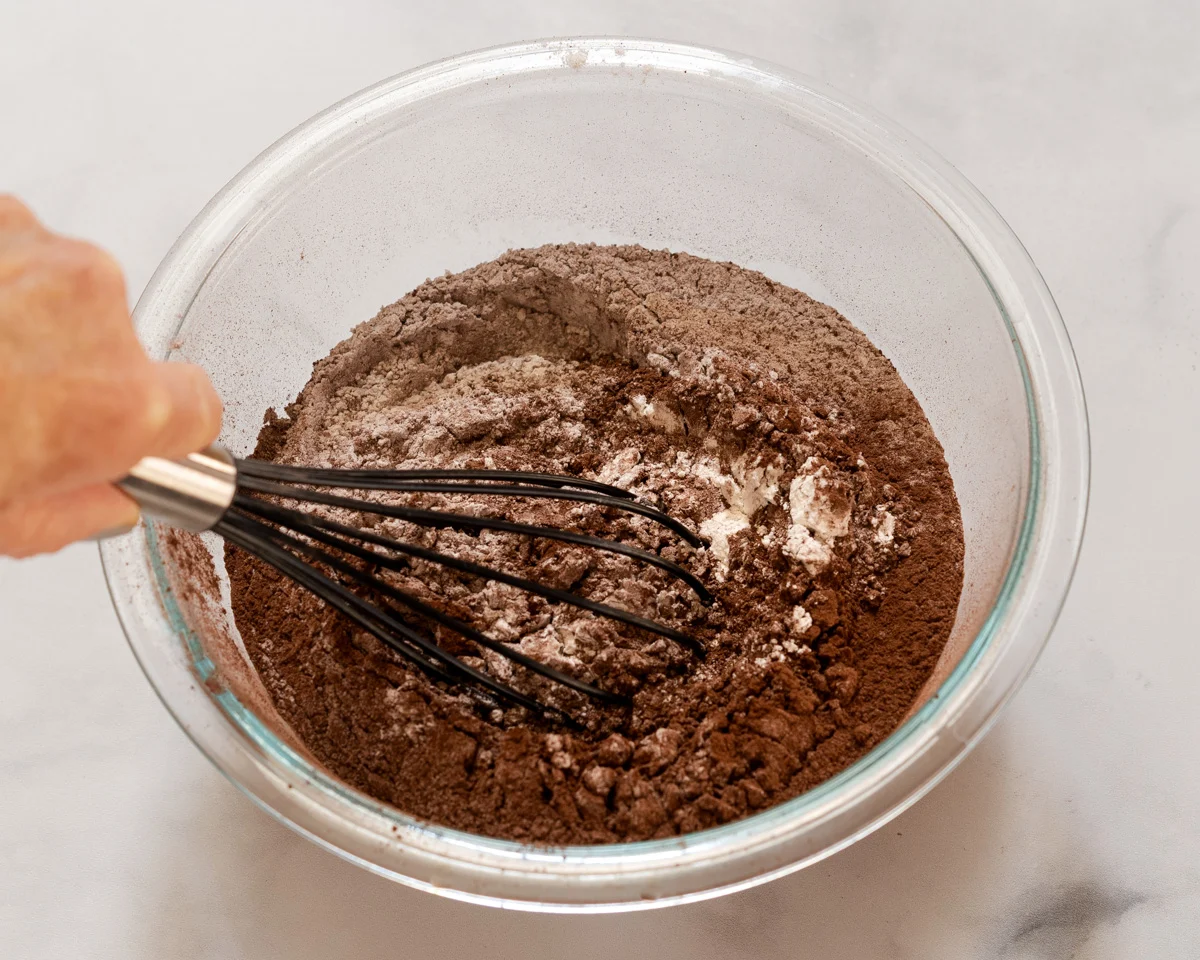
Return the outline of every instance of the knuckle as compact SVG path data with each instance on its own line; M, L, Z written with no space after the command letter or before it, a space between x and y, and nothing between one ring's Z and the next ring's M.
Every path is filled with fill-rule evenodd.
M130 368L122 381L109 383L104 392L88 413L88 436L81 437L80 442L91 444L103 443L106 458L127 466L146 454L161 434L170 412L169 403L156 383L135 366Z
M123 272L113 257L103 250L89 243L81 241L60 241L63 245L63 265L78 291L88 295L106 295L119 294L123 299L125 289Z
M5 193L0 193L0 227L7 229L21 229L37 224L36 218L30 209L13 195Z
M123 273L119 265L107 252L86 242L54 237L41 237L11 244L0 250L0 283L25 283L25 296L48 301L102 301L111 306L113 301L119 301L123 309L125 304L125 285Z
M128 422L133 426L133 433L138 444L144 447L149 446L162 435L170 420L172 409L171 397L167 389L157 378L146 376L140 378L134 383L130 400L130 413Z

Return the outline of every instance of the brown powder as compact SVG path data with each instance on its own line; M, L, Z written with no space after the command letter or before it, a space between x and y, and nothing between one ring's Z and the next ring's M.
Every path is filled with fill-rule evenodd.
M704 660L666 640L420 561L387 576L393 584L484 629L499 641L590 682L632 696L632 707L597 705L431 624L420 624L447 649L579 719L579 728L560 726L519 709L489 708L461 689L440 686L284 578L234 548L226 551L236 623L279 713L317 760L348 783L417 817L473 832L543 844L601 843L669 836L723 823L797 795L851 764L896 728L932 670L953 623L962 577L962 526L946 463L920 407L887 360L845 318L802 294L733 265L638 248L565 245L513 252L461 274L429 281L361 327L314 368L313 378L283 419L269 412L256 456L317 466L460 466L542 470L597 478L627 488L703 533L710 546L697 552L651 522L576 503L376 492L372 498L561 526L618 539L661 553L701 575L718 600L705 608L681 584L624 557L500 533L424 529L368 515L338 518L572 590L680 628L705 644Z

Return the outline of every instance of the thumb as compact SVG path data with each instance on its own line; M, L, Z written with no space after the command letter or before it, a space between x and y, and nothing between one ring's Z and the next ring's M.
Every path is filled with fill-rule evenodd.
M221 402L205 371L196 365L164 362L153 365L158 388L152 391L152 408L148 413L151 424L149 446L139 455L178 458L204 448L215 440L220 430L223 410Z

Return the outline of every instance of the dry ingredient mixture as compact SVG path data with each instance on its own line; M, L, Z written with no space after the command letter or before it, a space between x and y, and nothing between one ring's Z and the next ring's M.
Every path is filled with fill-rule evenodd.
M836 311L750 270L685 255L628 247L561 245L514 251L460 274L430 280L362 326L315 367L312 379L283 418L269 411L255 456L280 462L331 467L480 467L568 473L617 484L690 524L709 541L696 551L654 523L579 504L448 495L369 494L422 507L492 514L622 539L676 560L701 576L718 600L706 608L681 584L627 558L503 533L429 529L360 514L338 518L559 586L676 626L705 644L704 660L668 640L417 560L389 580L551 665L631 698L631 707L594 703L431 624L422 624L445 648L577 718L575 729L515 708L488 707L463 689L441 686L265 565L230 547L226 554L237 626L278 711L319 763L350 784L419 818L477 833L542 844L606 843L675 835L724 823L795 796L849 765L896 728L934 667L952 625L962 581L962 525L947 465L923 412L888 360Z

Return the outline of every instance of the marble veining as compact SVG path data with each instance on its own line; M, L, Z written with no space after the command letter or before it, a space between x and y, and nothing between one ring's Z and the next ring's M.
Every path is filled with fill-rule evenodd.
M1033 890L1028 896L1028 912L1015 918L1015 923L994 956L998 960L1018 956L1044 956L1048 958L1075 957L1100 926L1115 926L1126 913L1146 903L1150 899L1146 894L1127 891L1099 882L1078 882L1055 888Z

